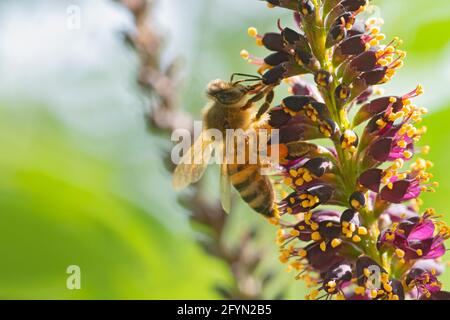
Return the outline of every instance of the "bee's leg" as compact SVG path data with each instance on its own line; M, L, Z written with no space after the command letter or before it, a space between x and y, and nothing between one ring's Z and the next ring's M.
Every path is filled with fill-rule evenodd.
M267 94L264 102L259 109L256 115L255 119L258 120L268 111L273 101L274 97L274 91L272 88Z
M261 91L248 100L244 106L240 108L243 110L246 110L250 108L253 104L254 103L260 100L266 95L265 91Z

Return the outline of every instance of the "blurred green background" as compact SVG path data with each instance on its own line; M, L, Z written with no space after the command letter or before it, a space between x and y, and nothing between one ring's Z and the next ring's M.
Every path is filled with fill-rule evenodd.
M119 33L132 27L131 17L126 10L108 0L83 1L72 0L50 1L2 0L0 7L0 298L57 299L101 298L106 299L170 298L174 299L219 298L213 289L214 283L230 283L230 272L224 264L206 255L197 245L185 211L178 204L161 159L169 144L163 138L150 135L146 130L143 115L145 101L135 84L138 61L134 53L123 45ZM227 78L232 71L252 72L253 68L240 59L239 52L244 47L257 54L262 52L246 34L247 26L254 25L263 32L273 30L278 17L288 24L290 17L286 10L267 10L264 3L256 0L161 0L154 21L166 40L165 63L178 56L183 58L181 105L197 116L205 100L203 93L206 83L213 78ZM437 193L424 195L425 206L433 206L450 221L450 171L447 167L450 156L450 126L446 123L450 117L450 1L436 0L425 7L422 0L377 0L374 14L383 16L386 22L384 29L389 38L397 35L405 40L404 48L409 52L405 67L386 88L387 92L405 93L422 82L427 92L418 102L432 111L425 121L430 130L423 141L432 146L430 157L435 163L434 174L441 185ZM264 224L266 239L260 239L269 252L276 252L273 229L241 205L232 217L229 240L250 225ZM285 274L274 253L272 269L279 270L274 291L283 288L289 298L303 298L303 285L299 282L292 283L293 274ZM81 290L66 290L66 267L73 264L81 267ZM75 4L81 8L81 30L70 30L66 28L67 7ZM446 287L450 289L450 271L444 278Z

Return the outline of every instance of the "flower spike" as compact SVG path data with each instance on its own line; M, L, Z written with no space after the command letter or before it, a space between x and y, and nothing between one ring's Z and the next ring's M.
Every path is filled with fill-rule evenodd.
M295 29L286 28L279 19L276 32L259 34L255 28L249 28L248 33L259 44L271 52L264 58L258 58L243 50L240 55L251 63L259 66L263 84L275 88L284 81L290 86L289 93L268 111L267 127L280 131L280 143L284 151L274 178L282 188L278 219L272 222L279 227L277 242L280 246L280 261L289 265L289 269L297 272L296 279L305 280L312 290L306 299L332 299L398 300L409 299L435 300L450 298L450 293L444 291L438 279L444 267L438 262L445 252L445 242L450 236L450 229L431 208L419 214L420 195L425 192L432 192L437 185L429 171L433 163L417 157L419 153L427 154L429 147L418 145L427 128L417 126L427 111L412 102L424 91L420 85L410 92L402 95L378 96L381 92L380 85L389 82L403 65L406 53L400 49L402 42L398 37L385 44L386 36L380 31L384 21L380 18L363 19L361 14L369 6L369 0L266 0L270 8L277 7L287 9L293 14ZM306 81L303 75L311 75L312 82Z

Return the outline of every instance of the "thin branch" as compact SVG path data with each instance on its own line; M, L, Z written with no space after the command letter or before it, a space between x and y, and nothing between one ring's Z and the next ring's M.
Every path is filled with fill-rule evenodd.
M155 1L137 0L114 0L125 6L133 16L136 28L134 32L125 34L125 39L133 48L140 59L140 66L138 76L138 84L150 97L151 102L146 116L149 124L149 128L169 136L174 129L181 128L192 129L193 119L178 107L178 95L180 84L176 79L177 73L177 66L174 62L167 68L163 68L160 63L161 51L163 39L157 31L157 26L150 24L151 16L154 10ZM192 186L193 192L180 198L180 203L190 211L190 218L194 225L201 226L202 233L198 241L207 252L221 260L228 265L233 276L233 283L231 287L220 285L216 286L216 290L225 298L234 299L262 299L264 289L271 277L269 273L261 279L255 275L255 270L263 257L262 250L256 249L253 241L258 230L250 230L244 234L236 247L230 248L224 240L226 227L230 217L223 211L219 202L211 204L202 196L201 183ZM172 171L173 165L168 155L165 160L168 170Z

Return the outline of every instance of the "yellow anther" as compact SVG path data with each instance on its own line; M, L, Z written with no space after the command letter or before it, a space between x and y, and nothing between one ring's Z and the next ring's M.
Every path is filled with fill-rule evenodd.
M383 287L385 291L389 293L392 292L393 289L392 286L386 283L382 285L384 286Z
M366 291L366 288L361 286L359 286L354 289L355 294L360 295L364 295Z
M329 283L328 281L327 286L331 288L335 288L336 286L336 282L333 280L329 281Z
M355 232L356 230L356 225L352 223L349 224L349 229L351 232Z
M378 294L378 290L374 289L372 290L371 290L370 294L373 299L377 298Z
M380 31L381 31L379 27L375 26L371 28L370 32L372 35L376 35L380 33Z
M419 84L416 88L416 95L420 95L424 93L424 89L423 89L422 85Z
M352 237L352 241L356 243L361 242L361 238L357 235L355 235Z
M249 27L247 31L248 35L251 37L256 37L258 34L258 32L256 28L254 27Z
M298 256L302 258L306 257L307 255L307 251L303 249L300 249L298 252Z
M366 235L368 234L368 230L364 227L359 227L358 230L358 234L361 235Z
M313 289L315 290L312 290L310 294L308 295L311 300L312 300L316 299L319 294L319 291L317 289Z
M342 240L337 238L336 238L332 240L331 243L332 248L335 248L342 244Z
M326 250L326 244L323 240L323 242L322 243L321 241L320 248L324 253Z
M277 226L279 225L279 219L274 217L270 218L268 220L270 224Z
M296 178L298 175L298 171L294 169L290 169L292 170L289 170L289 174L293 177Z
M397 98L393 97L390 97L389 100L390 103L396 103L397 102Z
M398 146L402 148L406 148L408 144L407 143L406 141L402 140L400 140L397 144Z
M353 199L351 201L351 206L354 208L359 208L360 206L360 204L357 200Z
M249 52L247 50L243 49L242 51L241 49L240 55L243 59L248 60L250 56Z
M417 249L416 252L416 253L419 257L423 255L423 251L421 249Z
M407 150L403 152L403 156L407 159L408 159L412 158L413 154L411 151Z
M395 251L396 255L400 258L403 258L405 256L405 252L404 251L400 249L396 249Z
M321 236L319 232L315 231L317 232L313 232L311 235L311 239L314 241L318 241L321 240Z

